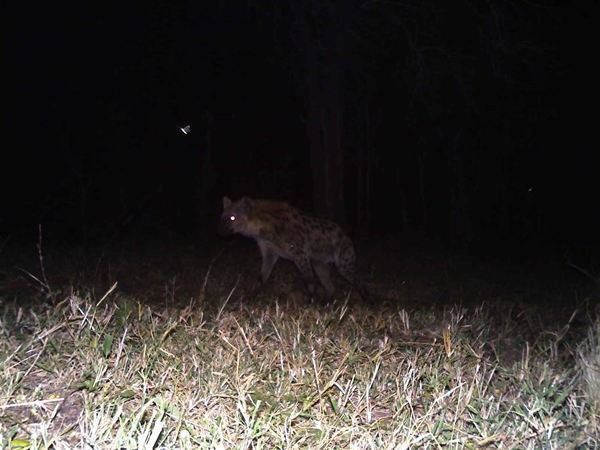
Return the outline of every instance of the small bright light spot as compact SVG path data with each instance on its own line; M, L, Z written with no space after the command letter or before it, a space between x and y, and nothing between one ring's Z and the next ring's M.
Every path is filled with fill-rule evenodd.
M231 221L235 221L236 217L235 215L231 215L230 218Z
M184 127L178 127L185 135L189 134L191 130L191 126L189 125L188 125Z

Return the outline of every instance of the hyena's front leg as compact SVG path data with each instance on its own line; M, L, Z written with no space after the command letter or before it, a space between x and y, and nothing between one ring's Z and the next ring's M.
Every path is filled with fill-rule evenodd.
M264 288L268 280L275 265L279 258L279 256L268 249L263 249L261 248L263 255L261 272L255 285L252 296L256 297Z

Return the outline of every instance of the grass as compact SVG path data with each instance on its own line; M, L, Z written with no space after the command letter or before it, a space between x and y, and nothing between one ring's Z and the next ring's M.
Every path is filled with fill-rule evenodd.
M261 300L241 302L258 270L257 251L238 243L222 247L220 254L202 245L132 252L118 250L92 254L81 251L48 251L41 273L38 255L4 248L0 308L0 448L27 449L230 449L346 448L353 449L581 449L600 448L600 320L597 314L597 288L575 287L555 272L545 273L537 267L485 264L413 249L393 262L394 250L365 257L379 264L366 269L370 288L399 301L370 307L363 304L341 283L332 306L309 305L288 287L295 273L284 265L275 271L273 283Z

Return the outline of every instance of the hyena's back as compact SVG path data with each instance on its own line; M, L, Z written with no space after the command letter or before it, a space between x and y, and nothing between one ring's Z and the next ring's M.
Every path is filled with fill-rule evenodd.
M351 240L338 225L332 222L306 213L284 202L243 198L234 203L225 196L223 202L224 209L219 225L219 231L223 236L238 233L256 240L263 258L261 275L254 291L256 295L264 287L279 257L290 260L297 266L311 295L316 293L313 272L325 289L328 299L333 295L334 289L330 276L330 263L334 263L342 276L356 288L364 298L365 293L355 276L355 251Z

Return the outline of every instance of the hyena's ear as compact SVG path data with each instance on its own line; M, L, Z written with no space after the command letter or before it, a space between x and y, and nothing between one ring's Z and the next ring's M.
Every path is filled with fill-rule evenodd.
M224 196L223 199L223 205L224 209L228 208L231 205L232 201L226 196Z
M243 197L239 202L239 205L244 214L248 215L252 212L253 208L253 200L247 197Z

